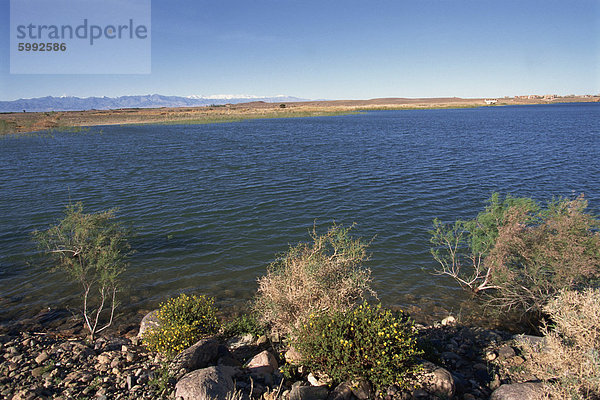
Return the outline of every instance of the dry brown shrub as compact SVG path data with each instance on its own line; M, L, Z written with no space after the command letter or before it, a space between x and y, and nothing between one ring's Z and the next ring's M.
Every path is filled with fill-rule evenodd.
M543 326L542 330L545 337L545 343L542 347L534 346L527 342L522 343L521 347L527 359L527 369L534 375L546 382L546 397L553 399L600 399L600 289L588 289L583 292L569 291L561 291L544 309L550 316L552 324Z
M255 308L261 322L265 323L275 332L288 335L312 313L325 310L344 311L369 296L375 296L375 292L371 289L371 271L362 265L368 258L366 250L368 244L351 237L348 232L353 229L334 224L325 235L318 236L314 227L311 235L312 243L301 243L292 247L268 267L267 274L258 280L259 286L255 302Z

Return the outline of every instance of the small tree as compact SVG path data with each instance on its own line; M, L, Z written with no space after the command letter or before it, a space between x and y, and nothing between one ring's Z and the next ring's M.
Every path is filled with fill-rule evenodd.
M585 212L587 203L582 196L572 200L564 199L552 200L544 209L529 198L513 198L508 196L503 200L495 193L484 211L473 220L465 221L460 220L451 225L435 221L431 239L433 256L442 266L436 273L450 276L475 293L484 293L487 304L498 310L505 311L517 310L535 319L541 315L544 306L560 289L570 289L595 285L600 277L600 221Z
M81 203L66 206L65 217L54 226L45 231L37 231L33 234L41 249L49 253L55 261L57 268L66 272L70 278L79 283L83 290L83 316L91 337L109 327L112 323L116 306L116 293L118 289L119 277L126 267L126 258L130 252L130 247L126 239L126 231L121 225L113 221L115 209L95 214L85 214ZM109 314L108 319L102 326L101 315L104 311ZM97 297L92 294L97 290Z

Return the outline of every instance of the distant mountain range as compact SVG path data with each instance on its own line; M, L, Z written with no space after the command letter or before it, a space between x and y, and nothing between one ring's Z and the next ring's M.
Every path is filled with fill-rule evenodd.
M253 101L276 102L287 102L306 101L306 99L283 95L264 97L249 95L224 95L202 96L194 95L185 97L177 96L166 96L154 94L150 95L124 96L114 98L108 97L91 97L83 98L67 96L55 97L51 96L28 99L20 99L12 101L0 101L0 112L20 112L24 111L31 112L63 111L100 110L128 108L149 108L172 107L192 107L241 103Z

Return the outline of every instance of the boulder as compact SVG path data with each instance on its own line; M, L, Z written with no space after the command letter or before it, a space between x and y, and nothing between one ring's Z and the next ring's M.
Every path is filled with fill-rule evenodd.
M351 384L350 382L342 382L331 392L330 392L328 396L328 400L349 400L352 395Z
M271 374L278 369L278 364L276 358L269 352L266 350L256 355L248 362L247 367L252 374Z
M322 386L294 386L289 395L289 400L326 400L328 396L329 392L327 388Z
M139 331L137 337L142 338L145 332L154 328L160 326L160 321L158 317L158 310L153 310L145 315L141 321Z
M506 384L502 385L492 393L490 400L540 400L544 398L544 389L542 383L532 382L525 382L527 383Z
M249 333L247 334L235 336L227 340L226 344L229 349L234 350L243 347L247 346L251 346L255 344L255 340L252 334Z
M447 370L430 362L424 361L423 366L424 370L423 375L422 382L423 389L429 393L442 398L451 398L455 395L456 389L454 379L451 373Z
M356 381L351 383L351 391L354 396L360 400L365 400L371 398L372 392L372 388L369 382L365 380L361 380L356 382Z
M214 366L193 371L183 376L177 383L175 389L175 396L187 400L226 400L227 394L235 389L234 383L232 377L236 373L233 368L222 366Z
M192 346L178 354L170 363L169 368L175 375L182 369L187 372L206 367L217 359L219 346L218 341L212 338L205 338L207 339L202 339Z

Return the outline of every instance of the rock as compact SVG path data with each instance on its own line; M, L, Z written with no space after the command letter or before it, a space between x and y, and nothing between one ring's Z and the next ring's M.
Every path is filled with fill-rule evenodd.
M46 351L42 351L35 359L35 360L37 364L41 364L46 361L49 357L47 352Z
M492 393L490 400L539 400L543 399L544 392L542 383L527 382L527 383L506 384L502 385Z
M461 359L461 357L457 354L453 352L451 352L445 351L447 352L443 352L441 355L442 358L447 361L454 360L456 361Z
M307 381L313 386L327 386L332 382L331 378L324 374L317 376L311 372L312 373L309 373L307 377Z
M233 367L241 367L242 363L234 357L231 355L227 355L220 357L217 362L217 365L221 365Z
M35 368L30 372L33 377L39 377L43 374L44 368L45 367L39 367Z
M433 395L444 398L452 398L456 391L454 379L452 375L449 371L430 362L424 361L423 366L424 370L422 384L424 390Z
M274 343L279 343L281 341L281 337L279 333L271 333L269 336L270 341Z
M516 354L515 350L510 346L506 345L504 346L503 346L498 350L498 354L499 358L504 359L510 358L515 356Z
M456 321L455 317L451 316L448 316L441 321L441 324L444 326L452 326L456 325Z
M218 354L218 349L219 345L218 341L212 338L205 338L207 339L202 339L192 346L183 351L175 357L168 367L170 371L178 372L179 370L183 369L187 372L206 367L215 360Z
M365 380L356 381L352 382L350 387L353 395L360 400L365 400L371 398L372 390L371 386L369 382Z
M430 397L428 392L424 390L420 389L417 389L413 392L412 397L414 399L427 399Z
M145 332L154 328L160 326L160 321L158 317L158 310L153 310L144 316L140 324L138 335L139 338L142 338Z
M486 367L486 369L475 369L474 374L475 379L479 382L484 383L489 382L491 379Z
M496 374L493 381L491 383L490 381L489 387L491 390L495 390L501 386L501 382L500 377Z
M104 365L105 364L107 365L111 363L111 359L109 355L104 353L102 354L100 354L97 359L99 363Z
M229 349L234 350L243 347L250 346L254 345L255 341L254 336L249 333L247 334L235 336L227 340L226 344Z
M221 366L214 366L193 371L183 376L176 384L175 396L180 397L184 400L226 400L227 394L235 389L234 383L232 377L234 374L233 368Z
M329 393L328 398L328 400L349 400L352 395L352 391L351 389L350 382L343 382L337 386L333 391Z
M496 359L498 355L493 351L490 351L486 352L486 360L491 361L495 360Z
M290 347L286 352L284 357L285 357L286 362L292 364L297 364L300 362L302 358L301 354L292 347Z
M328 398L329 391L326 387L320 386L297 386L293 387L289 395L289 400L324 400Z
M247 367L251 373L256 374L270 374L278 369L278 364L276 358L269 352L265 350L255 356L248 362Z
M539 351L544 351L546 347L546 338L541 336L525 335L521 334L513 336L515 343L520 346L526 344L530 346Z

